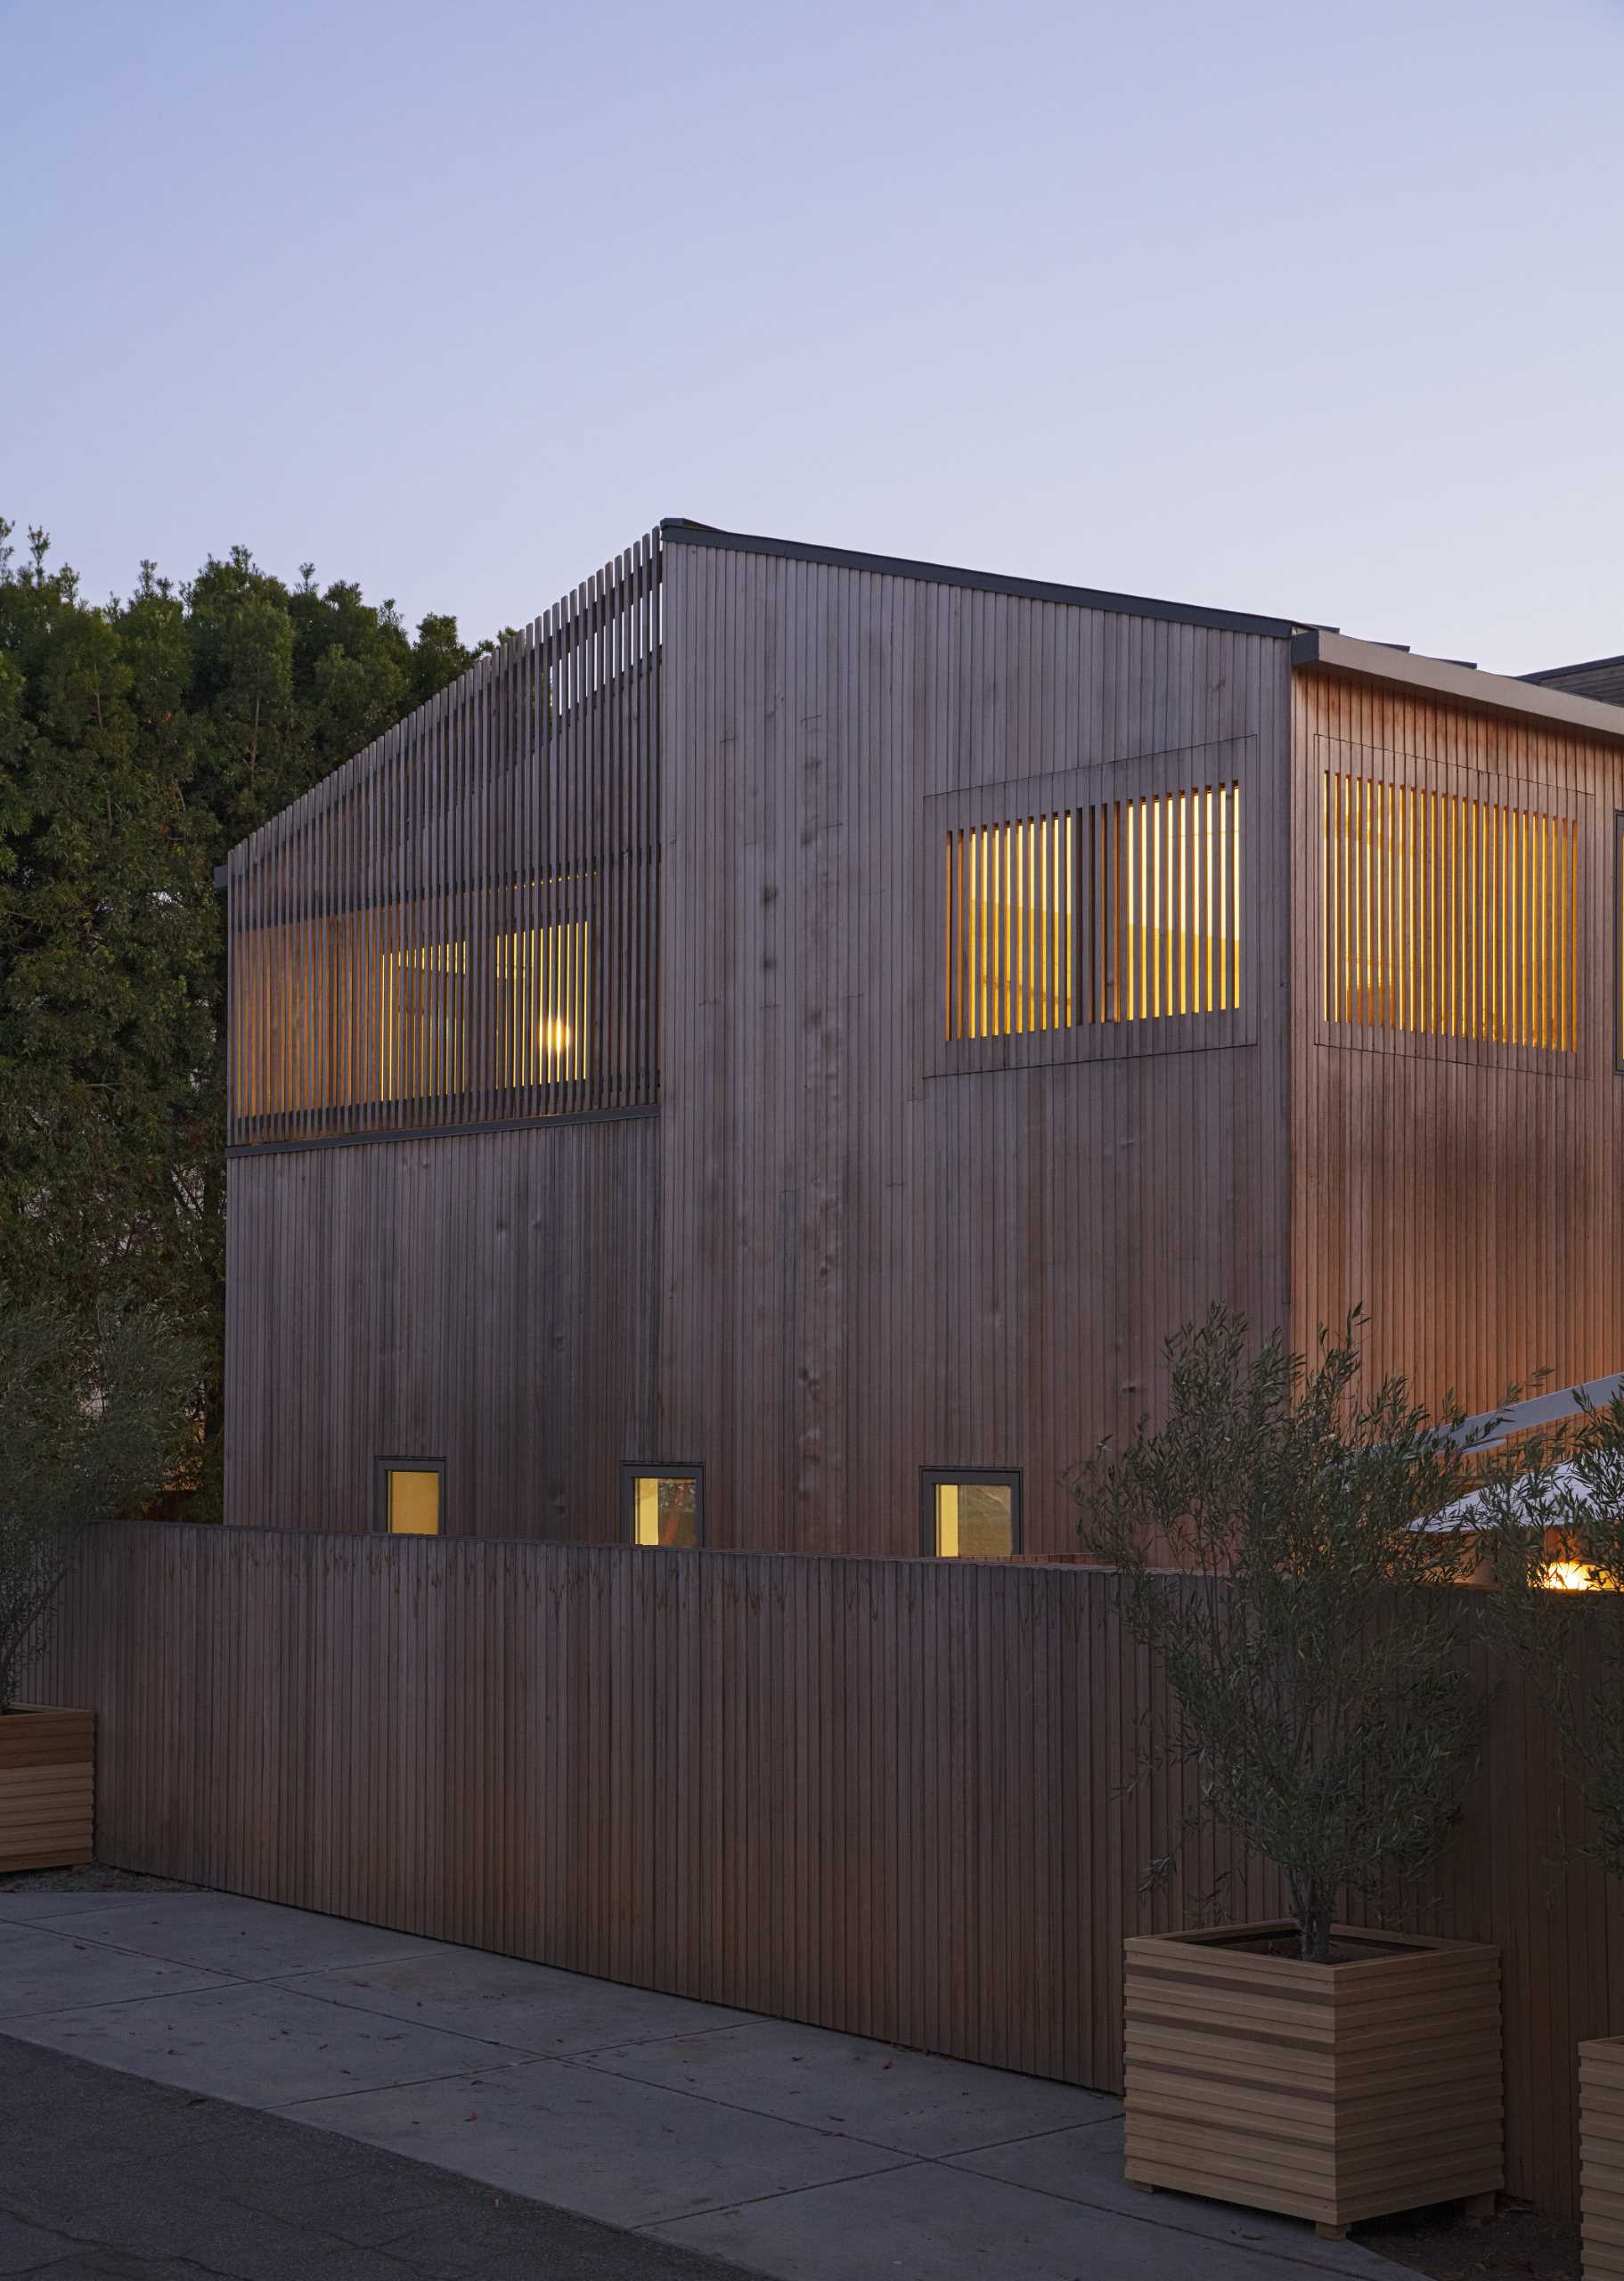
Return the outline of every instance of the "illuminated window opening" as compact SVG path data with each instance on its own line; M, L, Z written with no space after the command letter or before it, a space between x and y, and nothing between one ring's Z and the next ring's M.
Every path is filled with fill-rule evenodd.
M445 1461L413 1458L379 1459L379 1525L388 1533L408 1535L437 1535L443 1531Z
M1239 1009L1241 990L1241 856L1240 786L1230 782L1096 805L1089 813L1089 860L1091 892L1089 1018L1099 1024L1156 1020Z
M927 1469L923 1476L923 1550L926 1556L943 1558L1008 1558L1021 1551L1021 1477L1019 1472L979 1468Z
M589 947L587 921L575 920L499 936L494 948L497 1013L496 1082L502 1087L544 1085L587 1075Z
M629 1464L624 1469L630 1539L635 1544L642 1547L694 1549L703 1542L703 1468L694 1466Z
M950 831L946 840L945 1035L951 1040L1013 1035L1070 1027L1073 1019L1074 814L1061 813Z
M1322 782L1322 1010L1325 1020L1367 1028L1571 1052L1577 1044L1577 823L1571 819L1497 801L1328 771Z

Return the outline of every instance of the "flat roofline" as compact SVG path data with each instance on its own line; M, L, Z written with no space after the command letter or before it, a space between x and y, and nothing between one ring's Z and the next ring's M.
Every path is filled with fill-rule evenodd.
M1308 622L1211 608L1022 577L1008 576L959 567L725 530L678 517L667 517L658 525L663 541L833 566L876 574L1159 620L1287 640Z
M1293 635L1291 655L1293 668L1312 668L1369 681L1411 694L1427 696L1624 743L1624 707L1513 677L1392 649L1383 644L1356 640L1328 629L1305 629Z

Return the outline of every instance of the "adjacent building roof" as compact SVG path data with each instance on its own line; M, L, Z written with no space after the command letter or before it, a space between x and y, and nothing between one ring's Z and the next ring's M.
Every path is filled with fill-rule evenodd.
M1543 670L1523 676L1530 683L1582 696L1624 707L1624 654L1578 664Z

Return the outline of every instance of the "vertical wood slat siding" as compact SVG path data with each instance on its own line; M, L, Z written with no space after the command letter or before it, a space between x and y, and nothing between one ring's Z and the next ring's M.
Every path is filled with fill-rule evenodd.
M230 1141L233 1146L423 1130L650 1104L656 1100L652 779L657 764L660 548L649 536L246 840L230 857Z
M1358 1303L1367 1310L1371 1367L1402 1371L1429 1405L1455 1390L1469 1410L1485 1410L1541 1369L1568 1386L1624 1367L1624 1079L1614 1067L1613 817L1624 805L1624 753L1607 740L1308 671L1293 676L1291 1002L1292 1320L1298 1346ZM1391 970L1390 996L1345 1009L1363 1019L1335 1021L1335 973L1356 979L1374 963ZM1409 864L1369 860L1370 834L1409 847ZM1326 774L1345 821L1327 831ZM1485 913L1496 922L1487 946L1471 940Z
M384 1455L445 1460L446 1532L610 1541L621 1536L620 1461L657 1452L653 1427L657 1315L651 1273L657 1223L658 1119L640 1116L289 1152L244 1153L228 1163L225 1510L232 1524L365 1529L375 1525L373 1464Z
M1137 1890L1194 1803L1187 1768L1132 1781L1141 1721L1167 1718L1164 1686L1122 1628L1114 1578L1078 1568L804 1557L130 1524L94 1533L34 1695L98 1713L98 1857L109 1862L1106 2089L1120 2087L1123 1934L1179 1928L1221 1878L1224 1915L1237 1921L1280 1913L1278 1879L1204 1827L1187 1856L1182 1889ZM1554 1768L1555 1739L1517 1672L1497 1670L1479 1646L1473 1665L1495 1702L1486 1754L1447 1857L1401 1918L1410 1930L1497 1942L1504 1954L1508 2187L1552 2208L1571 2209L1577 2183L1577 2043L1624 2028L1624 1901L1572 1847L1584 1832Z
M922 1467L1021 1467L1026 1549L1041 1556L1075 1549L1061 1471L1156 1402L1166 1334L1220 1296L1271 1325L1287 1312L1285 975L1290 655L1285 640L941 585L919 577L665 541L661 815L658 1451L705 1462L707 1504L742 1548L913 1552ZM956 988L969 1026L970 958L950 974L950 903L1004 847L974 843L974 829L1243 781L1242 1006L1176 1018L1085 1024L1076 984L1070 1025L944 1040ZM999 941L1014 987L1018 949Z

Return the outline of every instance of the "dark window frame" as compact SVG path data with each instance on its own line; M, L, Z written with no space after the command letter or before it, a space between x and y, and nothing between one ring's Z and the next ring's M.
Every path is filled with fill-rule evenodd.
M624 1541L633 1548L644 1549L704 1549L706 1545L706 1500L704 1463L683 1463L652 1460L622 1460L622 1502ZM663 1546L640 1546L636 1533L636 1484L640 1479L692 1480L696 1484L695 1515L696 1541L694 1548Z
M390 1535L388 1508L388 1476L394 1471L432 1472L438 1476L438 1535L447 1535L446 1460L443 1459L396 1455L376 1457L374 1460L374 1496L373 1531Z
M1012 1544L1009 1557L1020 1557L1024 1550L1024 1492L1023 1468L1005 1467L946 1467L921 1468L920 1511L920 1542L922 1557L935 1558L963 1556L942 1556L935 1550L935 1491L940 1485L982 1484L1008 1486L1011 1490Z

